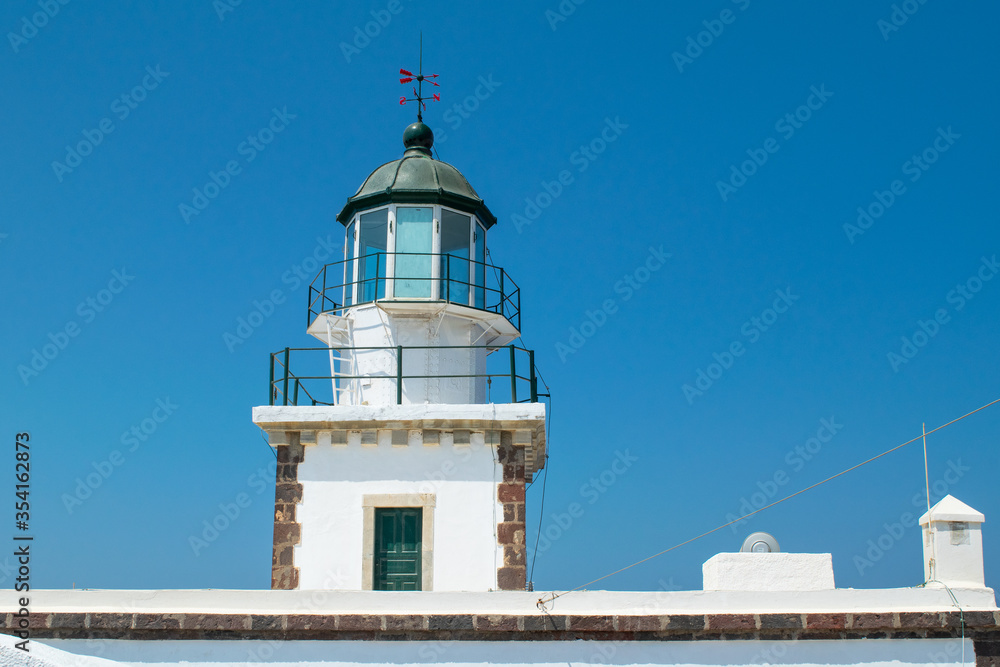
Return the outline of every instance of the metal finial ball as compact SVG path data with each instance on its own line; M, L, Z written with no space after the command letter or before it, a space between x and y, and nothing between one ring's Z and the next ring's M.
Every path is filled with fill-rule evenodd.
M421 122L417 122L410 125L404 130L403 141L405 148L422 148L430 150L433 145L434 135L430 127Z

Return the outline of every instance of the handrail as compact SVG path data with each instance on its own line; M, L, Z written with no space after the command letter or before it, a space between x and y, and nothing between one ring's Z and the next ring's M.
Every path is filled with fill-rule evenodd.
M402 405L404 396L404 380L451 379L466 379L483 378L492 383L492 378L510 378L511 403L524 402L538 402L539 397L533 351L512 344L503 346L468 345L436 346L361 346L339 347L285 348L270 355L268 400L270 405L298 405L300 390L313 405L337 405L337 400L323 401L316 398L305 384L309 381L340 382L375 378L395 380L396 386L396 403ZM462 349L484 351L488 353L505 349L509 350L509 369L503 373L493 372L462 374L407 374L404 368L404 350L450 350ZM335 352L343 359L345 354L366 351L393 351L396 359L395 371L392 375L334 374L332 367L329 375L308 375L292 373L291 366L292 353ZM527 383L529 397L518 401L518 381ZM524 361L519 361L519 352L527 355L527 370Z
M520 289L501 267L448 253L400 253L376 252L353 258L327 264L321 268L309 286L307 324L311 324L320 313L342 310L347 307L384 300L388 285L392 283L393 291L401 281L425 282L432 286L434 281L441 283L437 301L453 303L504 316L520 330ZM399 257L423 257L444 259L444 275L434 278L428 275L411 276L398 274L395 259ZM463 280L452 275L451 264L456 260L467 264L474 278ZM365 265L374 260L374 276L359 275L354 279L354 269ZM467 291L468 297L464 302L453 298L455 294ZM432 299L394 296L393 299L424 301ZM333 280L338 284L331 284L328 273L336 269ZM393 258L391 276L388 258ZM481 277L483 284L476 282Z

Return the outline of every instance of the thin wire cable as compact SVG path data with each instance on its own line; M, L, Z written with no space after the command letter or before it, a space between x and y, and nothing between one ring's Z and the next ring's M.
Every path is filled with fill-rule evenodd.
M931 578L924 582L923 586L925 587L929 583L937 583L944 587L951 599L953 603L960 613L960 619L962 643L962 665L966 665L965 658L965 630L964 611L958 602L956 597L950 587L942 581Z
M925 483L928 526L928 537L931 547L931 557L928 566L928 570L932 579L936 576L936 541L934 537L934 523L932 513L930 492L929 489L929 478L926 433L926 424L922 422L923 440L923 447L925 471Z
M544 516L544 507L545 493L547 484L548 466L548 458L546 455L546 469L543 477L542 494L540 504L538 530L536 534L536 540L533 552L531 566L528 578L529 584L533 581L533 573L538 553L538 547L540 539L541 528Z
M489 403L492 407L492 415L491 426L488 445L490 449L493 462L493 477L495 484L497 479L497 471L499 442L495 442L496 434L496 405L489 399ZM493 515L493 521L494 543L499 545L497 514L497 503L495 498L491 503ZM493 571L499 573L498 567L499 547L493 550L494 560L494 564ZM503 473L501 471L501 477L500 482L502 482ZM493 490L491 493L496 494Z
M1000 402L1000 399L996 399L976 409L923 434L905 442L836 474L758 509L664 550L562 593L552 593L548 599L539 598L536 605L540 608L560 597L585 588L593 584L608 578L714 533L735 523L739 522L833 480L894 452L926 436L949 426Z
M490 262L490 266L492 267L497 282L499 282L499 275L497 272L497 267L492 263L493 261L488 247L486 249L486 256ZM547 391L551 391L536 364L536 372L539 378L545 386ZM523 337L523 335L519 333L518 338L514 340L520 340L525 347L530 349Z
M276 448L272 448L264 434L264 431L260 431L261 436L264 442L268 449L274 456L277 461L277 455Z
M928 459L926 433L926 423L922 423L923 439L923 450L925 473L926 497L928 513L931 509L929 486L929 478Z
M544 506L548 472L550 466L548 453L546 453L545 460L545 468L540 505L540 510L538 526L538 531L536 535L536 542L532 557L532 561L528 581L530 585L533 581L533 573L538 553L538 547L544 514ZM549 424L552 412L550 394L549 398L549 404L547 413L546 434L546 448L548 449L550 431Z
M545 425L546 445L546 452L548 452L551 432L551 403L552 401L551 390L541 377L539 373L539 377L545 387L547 392L544 396L548 401L548 406L546 410L546 421ZM537 478L525 487L526 492L537 480ZM545 460L547 467L549 458L548 453L546 453ZM546 478L543 478L543 486L544 486ZM536 373L538 373L537 364L536 366Z

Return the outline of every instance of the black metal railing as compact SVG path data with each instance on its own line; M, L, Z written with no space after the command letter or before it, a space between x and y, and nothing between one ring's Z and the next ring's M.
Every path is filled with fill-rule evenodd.
M514 345L500 346L431 346L286 348L270 355L269 394L269 405L333 405L343 403L336 398L337 391L344 391L348 383L365 379L377 379L395 382L397 404L403 403L405 381L456 378L485 378L488 386L487 402L500 403L539 402L538 381L534 360L534 351ZM486 372L478 374L410 374L405 372L406 351L464 349L484 351L488 354ZM334 365L345 359L356 359L356 352L392 351L395 359L394 373L383 375L334 373ZM298 373L291 370L293 360L297 365ZM311 355L312 359L304 360L304 355Z
M308 325L321 313L338 311L346 307L390 298L394 300L439 301L458 304L504 316L520 331L520 289L502 268L455 255L432 253L394 253L379 252L324 265L310 285L308 300ZM439 277L432 277L432 269L436 264L439 268Z

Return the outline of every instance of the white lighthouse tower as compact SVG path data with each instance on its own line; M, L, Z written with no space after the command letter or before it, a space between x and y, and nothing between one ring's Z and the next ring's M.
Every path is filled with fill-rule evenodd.
M520 333L520 291L504 270L486 262L486 238L496 219L457 168L432 158L433 132L420 121L405 128L403 157L375 169L336 218L346 229L344 261L324 266L310 288L307 332L323 343L319 348L287 348L271 356L269 405L254 408L252 417L278 452L271 588L456 591L523 590L525 586L525 484L545 463L545 409L539 400L532 352L514 344Z

